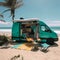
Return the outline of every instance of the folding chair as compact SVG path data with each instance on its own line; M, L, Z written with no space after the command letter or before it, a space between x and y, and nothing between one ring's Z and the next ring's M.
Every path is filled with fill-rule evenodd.
M47 50L50 45L49 45L46 43L42 43L41 46L41 50L46 51L47 51Z

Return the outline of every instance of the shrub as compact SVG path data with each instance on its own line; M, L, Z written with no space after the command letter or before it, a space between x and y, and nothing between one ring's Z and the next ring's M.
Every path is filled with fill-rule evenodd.
M6 36L2 35L0 35L0 45L2 45L7 42L8 42L8 38Z

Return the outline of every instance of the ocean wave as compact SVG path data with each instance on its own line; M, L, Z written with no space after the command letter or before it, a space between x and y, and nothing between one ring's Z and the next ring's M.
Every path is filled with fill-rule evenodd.
M12 32L12 29L0 29L0 32Z
M53 31L55 32L59 34L60 34L60 31L58 30Z

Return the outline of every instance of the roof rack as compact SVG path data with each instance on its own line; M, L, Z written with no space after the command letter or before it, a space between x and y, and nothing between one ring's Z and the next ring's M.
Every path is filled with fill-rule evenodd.
M31 19L26 19L14 20L14 22L25 22L28 21L26 22L34 21L38 21L40 19L36 18L29 18Z

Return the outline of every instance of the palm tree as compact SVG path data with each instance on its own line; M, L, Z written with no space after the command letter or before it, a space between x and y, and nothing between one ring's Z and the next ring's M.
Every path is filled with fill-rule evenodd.
M3 13L9 11L11 11L12 21L14 21L15 13L15 9L23 5L23 4L22 0L4 0L4 2L0 2L0 6L7 7L8 9L4 11L3 12Z

